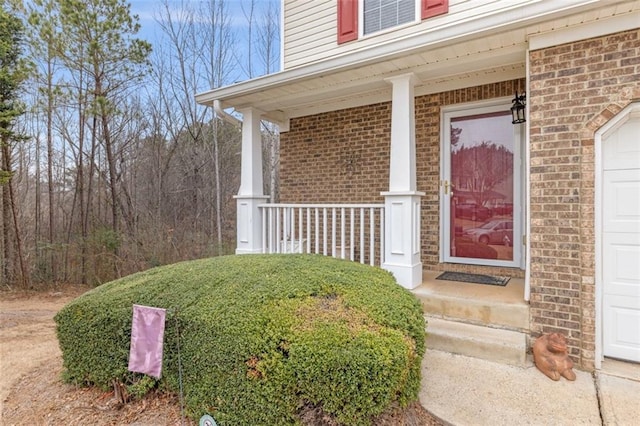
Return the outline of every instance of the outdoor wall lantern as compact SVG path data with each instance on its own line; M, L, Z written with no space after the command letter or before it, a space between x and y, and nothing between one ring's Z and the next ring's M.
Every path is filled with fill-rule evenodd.
M512 114L512 124L518 124L526 122L525 114L526 100L526 92L523 92L520 96L516 90L514 99L512 101L513 105L510 109Z

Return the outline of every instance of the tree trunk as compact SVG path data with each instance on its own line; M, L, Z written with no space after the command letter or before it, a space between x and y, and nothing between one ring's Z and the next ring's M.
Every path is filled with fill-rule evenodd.
M2 269L3 280L7 286L11 286L13 283L13 263L12 242L11 233L12 229L11 212L9 201L10 200L8 186L8 182L6 185L2 185L2 201L3 235L3 244L4 254ZM6 172L4 165L5 164L4 157L4 150L2 150L2 170Z
M119 238L120 230L119 222L118 205L117 179L116 174L116 167L111 137L109 130L109 126L107 113L103 110L107 108L102 104L101 118L103 134L107 159L107 163L109 175L109 183L111 199L112 230L116 238ZM117 262L119 258L119 245L117 242L114 246L113 253L115 257L114 262L114 272L117 278L120 276L119 268ZM96 87L99 94L100 88L99 81Z
M54 283L58 280L57 263L55 245L55 207L53 173L53 106L53 89L51 61L48 62L47 83L47 108L46 115L47 137L47 168L48 190L48 204L49 208L48 217L49 227L48 238L50 246L51 279Z
M35 184L35 214L34 223L35 227L34 234L34 238L36 258L36 264L41 265L42 248L41 241L41 224L42 220L41 197L41 168L40 164L41 154L41 143L40 138L37 136L35 137L36 151L35 155L36 159Z
M19 225L17 211L13 189L13 183L11 164L10 148L7 141L2 141L3 166L3 170L8 173L9 179L5 186L3 196L3 219L7 218L5 210L8 206L10 210L10 214L13 227L13 234L16 252L20 270L20 278L23 288L28 288L30 284L29 272L24 257L24 253L22 245L22 238ZM5 240L5 244L10 242ZM7 226L7 221L4 225Z

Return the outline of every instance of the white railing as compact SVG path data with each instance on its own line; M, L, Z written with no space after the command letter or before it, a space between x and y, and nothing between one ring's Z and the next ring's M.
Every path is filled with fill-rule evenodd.
M380 266L384 260L384 204L263 204L259 206L262 214L262 253L310 253L321 254Z

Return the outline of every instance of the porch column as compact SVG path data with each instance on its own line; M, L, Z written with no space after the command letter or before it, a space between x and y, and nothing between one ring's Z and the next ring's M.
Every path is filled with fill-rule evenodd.
M260 127L260 112L253 108L247 108L238 111L243 114L241 156L241 182L238 194L234 197L237 201L237 243L236 254L257 253L262 253L262 223L258 205L265 203L269 197L263 194L263 174L262 147Z
M422 265L420 253L420 225L421 197L425 194L417 191L416 174L414 85L418 81L414 74L410 73L385 79L392 84L392 110L389 191L381 193L385 198L385 256L382 267L392 273L401 286L411 289L420 285L422 281Z

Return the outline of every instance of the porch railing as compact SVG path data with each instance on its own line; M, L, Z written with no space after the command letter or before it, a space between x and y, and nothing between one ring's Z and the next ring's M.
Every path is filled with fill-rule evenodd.
M380 266L384 261L384 204L263 204L259 206L262 216L262 253L310 253L321 254Z

